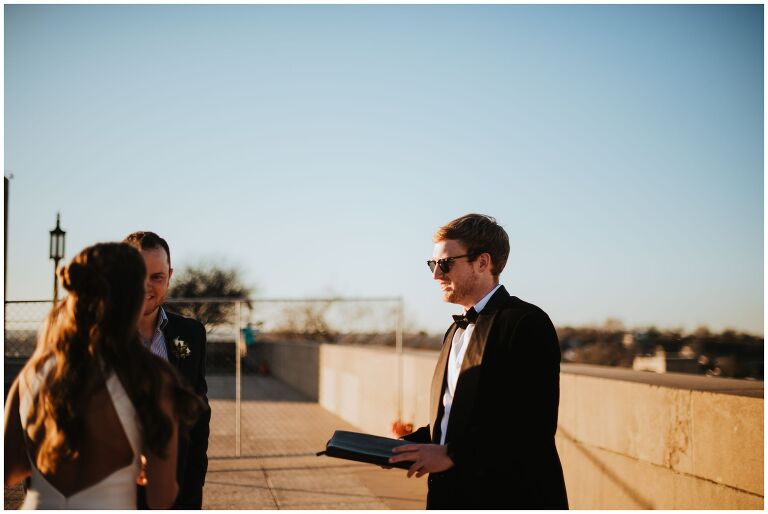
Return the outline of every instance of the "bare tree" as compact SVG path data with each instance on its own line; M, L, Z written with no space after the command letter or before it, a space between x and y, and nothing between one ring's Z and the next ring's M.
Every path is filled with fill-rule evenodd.
M188 266L174 274L172 285L169 291L169 298L219 298L246 299L250 297L253 292L252 288L244 283L241 270L236 267L230 267L209 263L203 263ZM174 302L171 310L176 310L183 315L195 318L205 325L207 331L209 332L218 325L232 321L235 314L233 302L178 303Z
M335 340L337 334L330 326L326 319L327 313L334 301L325 301L301 303L287 308L283 311L282 318L272 332L282 337L299 337L310 340L327 341Z

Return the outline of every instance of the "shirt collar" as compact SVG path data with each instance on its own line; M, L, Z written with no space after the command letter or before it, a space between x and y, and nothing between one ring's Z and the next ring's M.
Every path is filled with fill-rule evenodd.
M501 287L501 284L498 284L474 306L475 311L479 313L486 305L495 292Z
M167 315L162 307L159 307L158 323L157 324L156 331L158 330L163 331L166 326L168 322L168 319Z

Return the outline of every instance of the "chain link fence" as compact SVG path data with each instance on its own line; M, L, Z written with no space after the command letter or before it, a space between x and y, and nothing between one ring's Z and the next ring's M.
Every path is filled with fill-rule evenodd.
M39 301L26 301L4 302L4 393L6 397L12 382L36 348L38 333L43 322L52 306L52 301L47 300Z
M270 374L268 363L258 357L257 347L260 342L359 344L388 345L394 347L402 344L402 303L400 299L356 299L175 299L167 302L167 309L199 320L205 325L207 333L207 378L212 415L209 457L235 457L243 454L243 429L255 424L259 411L253 405L270 395L259 389L266 383L257 377ZM249 404L249 408L243 409L243 403Z
M265 299L171 299L164 305L168 310L197 319L204 324L207 332L206 367L212 416L209 457L233 457L241 455L241 427L250 425L249 415L257 415L257 409L242 409L242 402L257 402L264 397L263 383L256 377L269 374L268 364L258 359L255 349L259 342L359 344L381 345L402 348L402 301L396 298ZM5 301L4 345L5 392L35 349L39 330L52 305L52 301Z
M26 361L33 354L37 340L37 335L43 321L52 307L52 301L41 300L43 301L23 301L5 302L4 314L5 318L4 329L5 333L4 342L4 355L6 362L10 359Z

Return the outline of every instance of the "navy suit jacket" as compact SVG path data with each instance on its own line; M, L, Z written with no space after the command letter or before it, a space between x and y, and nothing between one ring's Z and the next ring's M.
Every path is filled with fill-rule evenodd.
M171 509L202 509L202 496L208 464L207 453L211 413L207 398L206 365L206 334L204 326L196 320L184 317L166 310L168 321L163 331L169 363L176 367L181 375L185 378L196 394L204 400L206 407L194 425L180 434L178 450L177 477L179 493ZM180 358L174 348L175 338L182 340L190 350L188 357ZM139 487L138 502L139 508L147 509L144 487Z

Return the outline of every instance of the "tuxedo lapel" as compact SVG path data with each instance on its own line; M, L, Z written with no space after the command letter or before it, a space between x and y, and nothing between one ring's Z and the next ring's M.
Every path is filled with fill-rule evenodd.
M473 331L463 360L459 377L459 381L463 380L461 375L473 367L481 365L488 337L496 312L488 314L483 314L479 315Z
M481 366L487 343L487 339L497 312L486 314L484 310L478 317L463 360L453 399L447 432L453 436L462 433L470 417L475 398L478 390Z
M445 336L441 351L436 365L431 387L430 404L430 420L431 436L434 441L438 420L438 418L445 379L445 373L453 338L458 326L454 323Z

